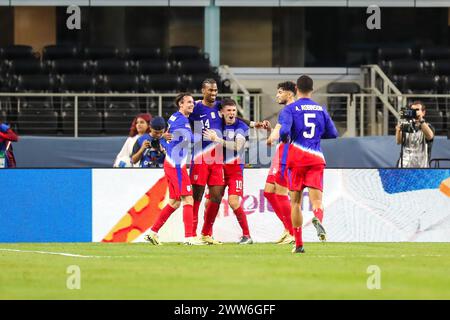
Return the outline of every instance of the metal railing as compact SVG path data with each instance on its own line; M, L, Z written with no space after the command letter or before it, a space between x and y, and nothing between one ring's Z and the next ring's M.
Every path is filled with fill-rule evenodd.
M379 99L382 104L382 115L381 120L384 121L382 127L387 129L387 123L389 116L389 112L393 114L399 120L398 110L394 108L393 104L402 105L405 103L401 92L382 70L378 65L363 65L361 68L361 73L363 88L367 93L371 93L369 104L370 105L369 112L369 122L371 135L377 134L378 125L375 124L380 120L380 116L376 109L376 100ZM396 95L402 100L398 101L393 101L387 97L392 95ZM383 131L383 135L387 135L388 131Z
M172 104L176 94L79 94L19 93L0 93L0 115L10 123L18 134L75 136L124 135L128 132L132 119L139 113L145 112L167 118L178 109ZM355 94L314 94L312 98L319 103L326 106L342 137L394 134L395 125L399 118L398 111L411 101L416 100L423 100L427 108L426 119L435 126L439 135L445 135L450 128L449 120L450 116L450 94L381 94L372 92ZM263 94L232 93L233 94L221 94L221 98L228 97L234 98L241 107L247 98L251 99L245 109L240 107L241 116L257 121L261 120L261 111ZM195 99L199 99L202 95L194 94ZM388 100L389 106L385 106ZM250 113L250 117L245 116Z
M18 134L65 135L72 135L76 137L81 135L126 134L134 117L140 113L148 113L165 117L167 119L170 115L178 110L173 103L177 93L155 94L149 94L107 93L100 94L77 93L0 93L0 114L9 122L13 123ZM261 94L237 93L221 94L222 98L229 97L237 100L239 116L247 118L252 109L252 120L259 120L261 112ZM200 99L202 94L193 94L195 99Z

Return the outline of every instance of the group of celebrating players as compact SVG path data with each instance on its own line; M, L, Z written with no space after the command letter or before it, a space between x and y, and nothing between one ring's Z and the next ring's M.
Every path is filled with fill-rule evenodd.
M169 186L169 200L144 239L155 245L161 244L157 233L173 212L183 203L183 217L186 245L222 244L212 237L213 227L226 186L228 190L228 202L235 214L243 233L239 244L252 244L247 219L240 202L243 192L244 147L251 127L271 130L269 121L255 122L242 119L237 116L237 103L231 99L217 100L218 88L214 79L206 79L202 85L203 100L195 101L190 93L180 93L176 98L175 102L179 110L168 119L168 132L172 138L166 145L166 156L164 164L164 170ZM264 191L264 195L283 224L285 229L278 243L283 244L295 244L292 253L303 253L301 201L304 187L308 187L314 215L313 222L320 240L326 241L326 233L322 224L323 214L322 195L325 160L320 147L320 138L336 138L338 133L326 109L312 100L313 82L310 77L304 75L299 77L296 84L290 81L279 84L276 97L279 104L284 106L279 115L278 122L267 140L268 146L279 142L269 171ZM206 206L201 234L197 238L198 212L207 185L208 187ZM187 169L189 150L192 154L189 175ZM290 190L290 201L288 196Z

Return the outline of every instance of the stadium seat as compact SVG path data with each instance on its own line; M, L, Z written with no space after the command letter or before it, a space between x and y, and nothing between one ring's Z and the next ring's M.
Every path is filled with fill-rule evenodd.
M167 121L172 114L178 111L178 109L175 104L175 102L173 98L164 98L162 102L162 115L165 119Z
M84 49L84 57L87 59L93 60L108 59L113 59L118 57L118 53L119 53L118 49L113 47L90 47Z
M125 93L139 93L139 78L134 75L111 75L109 76L105 76L103 79L104 90L107 92L114 93L124 92Z
M47 61L52 74L79 74L90 73L90 62L86 60L74 59L61 60Z
M410 93L438 93L439 87L439 77L434 75L415 74L405 76L404 85L404 90Z
M139 98L129 97L109 97L105 100L104 121L104 129L106 134L119 135L127 134L132 119L140 112ZM105 91L111 93L119 92L122 93L139 93L139 77L132 75L122 75L120 76L116 75L114 76L106 76L104 79Z
M60 92L73 92L88 93L92 93L96 91L96 78L89 75L81 74L75 75L69 74L61 75L60 80Z
M126 74L131 72L130 62L126 61L117 59L104 59L102 60L98 60L94 62L93 63L93 67L95 71L96 74L101 75L113 75Z
M50 46L45 46L43 49L43 60L56 60L65 59L65 60L78 58L79 54L79 49L75 46L68 46L48 45Z
M31 46L23 45L13 45L15 46L11 46L0 48L0 58L3 59L9 60L24 59L31 59L35 58L35 56L33 50Z
M171 64L166 60L161 59L157 59L155 60L141 60L136 62L136 68L139 75L164 74L170 72L171 68Z
M52 76L46 75L21 75L17 77L16 86L16 91L23 92L51 92L55 90L55 80Z
M8 74L13 75L36 75L46 73L47 71L45 64L38 60L34 59L21 59L17 60L13 60L9 61L9 67Z
M439 75L450 75L450 59L448 60L442 60L432 61L431 64L431 70L434 74Z
M420 51L420 57L422 60L431 61L437 60L450 59L450 48L446 47L432 47L428 48L422 48Z
M334 94L343 93L347 93L352 94L359 93L361 90L360 86L356 83L352 82L331 82L327 87L327 93L336 93Z
M410 48L379 48L377 53L378 59L379 62L383 61L387 61L399 59L408 59L412 58L412 49Z
M219 93L225 93L229 92L229 86L230 86L229 82L222 81L220 77L217 73L209 73L205 74L196 74L190 75L185 77L186 81L187 90L191 92L201 92L201 87L204 80L210 78L210 79L214 79L217 83L218 85Z
M22 133L26 132L27 133L45 134L56 133L57 125L57 114L54 108L52 97L17 97L13 105L17 107L18 125ZM55 80L52 76L46 75L22 75L18 77L13 85L15 91L19 92L36 93L49 93L55 91ZM20 122L24 120L24 124Z
M348 102L346 97L329 97L327 100L327 105L328 111L330 115L334 121L345 122L347 119L347 104ZM327 87L327 93L332 94L344 94L342 93L351 94L355 94L360 92L361 90L360 86L356 83L352 82L331 82Z
M206 74L212 72L213 70L208 60L200 59L196 59L198 60L187 60L181 61L177 63L178 70L180 74Z
M424 64L423 62L407 59L405 60L396 60L390 61L386 64L388 64L388 74L393 75L406 75L411 74L422 73L424 70Z
M445 129L446 125L445 121L446 122L442 112L434 109L428 108L428 106L427 106L425 118L435 129L435 135L446 135L446 131Z
M78 131L79 135L93 135L103 133L103 115L101 109L104 106L94 97L78 97ZM97 84L96 78L89 75L64 75L60 77L60 89L62 93L95 93ZM74 97L64 97L61 101L61 116L60 120L61 124L60 128L63 134L74 135Z
M135 47L133 48L127 48L124 53L123 57L127 60L131 60L136 61L140 60L161 59L162 57L162 53L160 48L149 48Z
M200 48L193 46L174 46L170 48L169 53L169 60L174 61L178 61L194 59L205 59L205 55L203 53Z
M146 92L175 92L179 91L182 87L182 80L180 76L171 74L162 74L158 75L148 75L143 78L144 82L144 88Z
M31 104L22 106L17 115L18 129L19 134L49 135L53 135L57 133L58 129L58 114L50 105L33 103Z

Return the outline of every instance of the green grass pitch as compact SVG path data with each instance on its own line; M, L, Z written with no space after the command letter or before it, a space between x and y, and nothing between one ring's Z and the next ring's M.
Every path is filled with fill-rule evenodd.
M18 244L0 244L0 299L239 299L450 299L450 243L306 243L306 254L290 254L290 245L258 244L243 246L228 244L217 246L185 246L178 244L166 244L156 247L146 243L126 244L80 243L22 243ZM371 264L380 268L380 289L369 290L367 286L368 278L373 276L366 271ZM67 279L74 275L67 272L70 265L79 266L81 289L67 289ZM61 255L72 254L77 256Z

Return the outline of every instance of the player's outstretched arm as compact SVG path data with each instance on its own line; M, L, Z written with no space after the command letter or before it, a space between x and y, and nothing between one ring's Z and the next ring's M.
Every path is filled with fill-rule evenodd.
M264 129L269 130L271 129L271 125L269 121L268 120L264 120L261 122L250 121L250 120L242 118L237 116L236 118L239 119L245 123L251 128L260 128Z
M280 133L281 125L278 123L277 123L274 128L267 140L267 145L271 145L275 142L280 138Z

